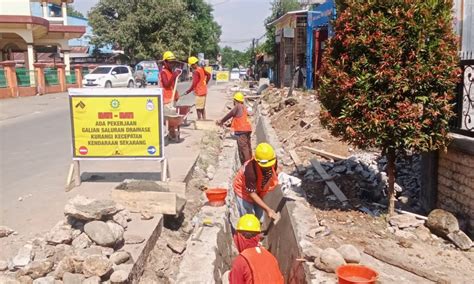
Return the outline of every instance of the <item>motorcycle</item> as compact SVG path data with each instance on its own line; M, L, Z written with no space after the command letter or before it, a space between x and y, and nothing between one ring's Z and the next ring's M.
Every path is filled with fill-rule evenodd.
M146 88L147 82L142 80L136 80L136 83L135 84L136 88Z

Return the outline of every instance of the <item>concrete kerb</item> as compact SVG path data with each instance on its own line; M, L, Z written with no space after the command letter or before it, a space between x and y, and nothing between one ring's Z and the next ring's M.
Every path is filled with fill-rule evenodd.
M301 201L291 201L287 200L281 211L281 218L277 225L270 231L266 239L268 248L275 256L279 262L281 270L285 277L287 283L310 283L311 279L310 275L311 271L310 267L311 263L300 260L304 258L306 252L311 250L312 245L307 239L306 233L314 227L319 227L318 220L309 207L309 205L305 200ZM266 142L270 144L275 148L278 158L281 159L285 153L269 120L257 110L256 115L257 120L255 133L257 139L257 143ZM279 186L276 190L268 194L264 199L267 204L275 209L284 195Z

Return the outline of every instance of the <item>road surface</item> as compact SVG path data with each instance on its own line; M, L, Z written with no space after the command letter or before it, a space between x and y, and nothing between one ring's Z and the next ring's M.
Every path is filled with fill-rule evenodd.
M74 190L66 193L64 189L69 166L71 162L71 137L68 98L66 93L33 97L0 100L0 224L10 227L18 232L18 236L8 238L14 238L17 243L24 242L41 235L61 219L63 206L69 198L87 191L87 189ZM145 162L124 162L120 163L99 161L87 164L83 171L111 172L131 169L142 172L156 172L156 165ZM172 156L176 153L186 155L186 149L179 149L184 147L193 151L198 147L200 137L189 131L184 133L185 143L171 144L165 148L165 152ZM0 242L0 259L7 255L11 255L12 251L7 248L10 244L5 243L7 238L2 238ZM209 108L222 110L223 96L214 102L218 107L212 107L213 103L210 102ZM178 89L182 94L190 84L186 82L179 84ZM189 155L175 158L175 163L180 163L180 159L189 159ZM175 178L182 179L183 173L175 166L178 172ZM92 188L92 196L97 189ZM130 178L125 175L120 179Z

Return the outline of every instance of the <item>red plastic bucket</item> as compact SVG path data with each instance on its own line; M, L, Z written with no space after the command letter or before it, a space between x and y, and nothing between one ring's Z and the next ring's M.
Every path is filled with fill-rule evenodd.
M225 204L225 199L227 195L227 190L222 188L214 188L212 189L207 189L205 192L207 198L209 202L209 205L217 207L222 206Z
M361 265L349 264L347 265L342 265L336 269L336 274L338 277L338 283L341 284L363 284L361 283L367 284L376 283L379 275L376 271L368 267Z

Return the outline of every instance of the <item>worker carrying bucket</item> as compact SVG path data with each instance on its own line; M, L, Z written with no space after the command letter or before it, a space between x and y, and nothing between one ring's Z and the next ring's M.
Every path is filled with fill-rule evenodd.
M189 89L185 93L185 95L190 94L188 93L194 92L196 100L195 104L197 113L197 120L205 120L206 118L205 106L206 102L207 92L208 91L207 86L211 78L211 74L210 74L203 68L198 65L199 59L193 56L188 58L188 63L194 71L192 76L193 78L192 84Z
M247 214L255 214L261 221L263 216L263 210L272 219L276 221L279 219L279 215L263 201L264 196L275 189L278 184L277 165L277 159L273 147L267 143L260 143L256 148L254 157L244 163L235 176L233 183L233 187L236 197L237 208L240 216Z
M234 106L232 110L225 116L221 120L217 120L216 123L217 125L221 126L227 121L232 118L231 128L237 138L237 142L239 158L242 165L247 161L252 158L251 141L252 126L250 120L248 116L247 110L244 104L244 95L240 92L236 92L233 97L234 102Z
M228 283L235 284L246 283L265 284L269 283L278 284L284 284L284 279L279 267L277 260L270 252L260 245L260 241L262 237L260 222L254 214L246 214L239 219L237 226L237 232L233 235L234 242L240 254L234 259L228 279L226 274L223 275L223 283Z

